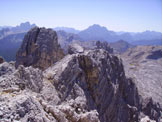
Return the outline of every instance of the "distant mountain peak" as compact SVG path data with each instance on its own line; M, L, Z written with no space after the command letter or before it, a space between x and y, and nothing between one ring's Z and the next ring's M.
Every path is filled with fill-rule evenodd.
M88 27L90 28L87 29L103 29L107 31L109 30L105 27L98 24L94 24Z
M94 24L89 27L102 27L98 24Z
M31 23L27 21L27 22L22 23L19 25L15 27L11 28L11 31L16 32L26 32L30 30L32 28L36 26L35 24L29 24Z
M112 39L113 37L111 36L115 35L115 32L111 31L109 31L106 27L98 25L99 24L94 24L88 27L88 28L84 30L79 33L79 36L85 40L88 40L86 41L91 40L95 40L108 41L112 41Z
M21 23L20 26L23 25L30 25L30 22L26 21L28 22Z
M27 21L27 22L22 23L18 26L22 27L26 27L33 26L37 26L34 24L29 24L31 23Z
M80 32L81 31L74 29L76 28L66 27L57 27L55 28L54 29L54 30L59 31L64 31L68 33L72 33L76 34Z

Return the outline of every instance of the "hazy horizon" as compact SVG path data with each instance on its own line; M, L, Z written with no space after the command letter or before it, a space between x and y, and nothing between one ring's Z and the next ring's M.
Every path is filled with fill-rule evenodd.
M72 0L67 1L63 0L58 1L54 0L34 0L36 1L28 0L29 1L16 0L12 1L8 0L0 1L0 5L1 17L0 26L14 26L18 25L23 22L29 21L31 24L35 24L42 27L52 28L59 27L69 27L74 28L78 30L83 30L90 26L94 24L98 24L105 27L109 30L118 32L122 31L129 32L142 32L148 30L153 31L162 32L162 0L124 0L126 1L120 0L108 0L110 1L104 0L88 0L90 1L80 0L76 1Z

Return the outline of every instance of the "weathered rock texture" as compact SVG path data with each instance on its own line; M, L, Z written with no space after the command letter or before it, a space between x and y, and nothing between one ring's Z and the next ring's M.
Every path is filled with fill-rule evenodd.
M129 119L133 119L129 113L126 109L129 109L127 105L127 101L124 100L123 95L122 87L124 87L124 83L126 86L127 81L124 75L123 68L120 60L116 57L108 54L107 51L101 50L93 50L95 51L90 51L80 54L69 55L52 67L48 68L45 72L45 76L55 87L62 102L65 101L69 101L72 99L77 102L75 103L82 104L78 106L81 111L90 111L95 110L99 113L99 117L100 121L118 121L118 118L121 118L121 121L128 121ZM118 111L123 107L127 108L120 112Z
M59 44L58 43L57 35L56 32L51 29L49 29L34 27L36 28L31 29L25 36L22 44L20 49L18 51L16 57L16 67L20 66L19 65L29 66L33 65L32 66L37 68L37 67L44 70L45 69L62 58L63 58L64 55L62 49L61 49Z
M69 54L82 53L84 52L84 48L78 44L77 43L73 43L69 45L68 48L68 52Z
M161 107L158 106L158 104L152 105L153 103L150 101L142 98L139 94L138 88L132 79L126 79L122 63L116 56L110 55L107 51L101 50L94 50L86 51L81 54L75 54L67 56L55 65L47 69L44 73L44 77L55 86L56 90L61 101L63 103L67 101L73 100L82 105L77 106L83 111L81 112L88 111L97 110L99 117L100 122L132 122L139 121L147 115L153 120L157 120L160 116ZM154 114L146 112L152 110Z
M123 60L123 62L127 78L128 77L132 77L134 80L134 82L138 89L143 105L142 103L141 109L143 109L144 113L148 115L150 119L152 119L158 121L160 114L158 111L162 111L162 46L138 46L135 48L129 49L128 51L124 53L121 57Z
M96 41L96 48L99 49L103 49L109 52L109 53L113 53L113 49L114 48L110 47L109 43L106 42Z
M129 122L158 121L160 118L162 109L161 104L162 97L160 93L162 93L161 88L161 76L152 72L151 68L146 70L137 70L138 72L130 71L130 75L129 74L129 67L126 66L126 75L125 74L122 60L110 53L109 48L100 43L98 43L96 47L88 50L83 50L82 48L75 45L73 46L70 54L61 59L63 55L62 51L57 42L57 36L55 32L49 29L35 27L25 36L22 46L17 54L16 69L14 62L7 63L7 62L0 64L0 121L5 122L19 121L24 122L100 122ZM135 63L142 62L150 62L150 60L157 60L156 64L161 64L161 49L153 49L150 53L143 56L146 61L141 58L141 53L136 56L141 60L135 60ZM126 60L125 58L124 64L128 64L127 62L137 58L133 58L127 61ZM153 72L158 65L149 65L149 67L154 67ZM135 74L140 73L135 79L132 74ZM150 63L144 63L140 69ZM150 73L152 73L155 79L151 79ZM162 72L160 65L157 71ZM134 56L132 52L127 53L129 54ZM146 76L146 80L141 78L144 78L142 76ZM126 76L130 76L133 78L127 78Z
M98 116L98 112L95 110L88 111L85 107L86 105L86 100L84 97L80 97L78 96L76 100L72 98L68 101L62 101L58 91L56 90L56 86L54 86L50 80L43 76L49 76L49 74L44 73L44 75L43 75L41 70L30 67L19 66L16 70L14 66L14 62L9 63L5 62L6 63L0 64L0 117L0 121L5 122L19 121L24 122L29 122L27 121L34 122L59 122L57 121L64 122L90 122L97 122L99 121ZM81 89L79 89L79 92L81 92Z
M0 55L0 64L4 62L4 60Z
M0 121L5 121L10 122L15 121L28 122L26 121L35 122L100 122L130 122L156 121L161 117L160 113L162 110L161 103L161 89L155 85L156 89L160 90L157 99L153 90L153 94L148 97L146 91L150 90L147 88L143 91L137 83L136 79L128 78L125 75L124 68L121 59L120 59L107 51L102 49L94 49L92 50L86 50L83 52L75 52L74 54L68 55L45 70L43 71L37 68L27 67L20 65L16 68L14 62L9 63L5 62L0 65ZM35 66L34 61L29 65ZM153 88L153 86L149 87L149 88ZM146 97L142 96L146 94ZM28 53L31 54L36 54L34 53ZM28 50L32 52L31 49Z
M39 93L41 90L43 85L42 82L43 82L42 71L35 69L31 67L24 68L23 66L19 66L17 70L16 71L14 62L9 63L5 62L6 63L0 64L0 121L3 122L10 122L18 120L22 122L31 121L37 120L38 121L43 119L43 113L41 107L39 103L34 97L34 93Z

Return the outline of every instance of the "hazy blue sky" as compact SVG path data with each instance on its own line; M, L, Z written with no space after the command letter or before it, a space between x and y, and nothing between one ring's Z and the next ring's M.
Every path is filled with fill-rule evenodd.
M162 0L0 0L0 26L6 25L10 25L14 26L26 21L37 24L38 26L53 27L60 26L73 27L77 29L84 29L93 24L99 24L106 27L110 30L119 31L129 31L133 32L149 30L159 31L162 32Z

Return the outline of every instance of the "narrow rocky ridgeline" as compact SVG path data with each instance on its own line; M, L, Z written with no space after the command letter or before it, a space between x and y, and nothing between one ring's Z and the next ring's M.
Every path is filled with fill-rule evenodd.
M20 122L145 122L149 121L156 122L160 117L160 112L162 109L158 100L154 103L152 99L142 96L140 87L134 79L126 77L121 59L120 59L107 51L103 49L97 49L83 50L79 45L73 45L70 49L70 54L62 58L63 54L58 52L59 48L56 37L55 32L48 29L40 28L32 28L25 37L22 45L17 55L16 68L14 62L7 63L7 62L0 64L0 121L5 122L19 121ZM51 46L51 38L55 40L57 45L53 45L54 49L47 46ZM61 55L62 56L58 59L57 55ZM35 39L32 37L38 37ZM50 58L46 57L50 56Z
M17 53L16 58L16 67L20 66L18 65L31 66L31 65L36 68L38 68L37 67L44 70L45 69L52 65L54 63L61 59L64 55L63 51L58 43L57 35L56 32L51 29L48 29L35 27L29 31L25 36L22 44L20 48Z

